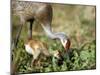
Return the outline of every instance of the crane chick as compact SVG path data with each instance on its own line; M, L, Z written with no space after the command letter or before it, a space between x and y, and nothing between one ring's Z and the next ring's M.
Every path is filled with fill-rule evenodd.
M25 48L26 52L32 55L33 55L33 60L32 58L31 67L34 63L35 64L38 62L40 54L42 54L46 56L47 57L53 56L59 59L60 57L57 52L59 51L54 51L50 53L48 49L47 44L45 44L45 43L38 40L32 39L28 39L26 43L25 44Z

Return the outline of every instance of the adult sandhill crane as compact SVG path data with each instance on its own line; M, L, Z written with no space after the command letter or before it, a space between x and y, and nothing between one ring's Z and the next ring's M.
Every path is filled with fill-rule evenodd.
M25 22L30 22L29 28L28 31L28 38L30 38L31 40L32 36L32 27L33 23L35 20L39 22L42 26L47 36L52 39L58 39L60 40L62 44L65 49L65 51L69 49L70 45L70 41L68 37L62 32L60 32L54 33L51 28L51 24L52 20L53 12L51 5L47 3L34 2L30 1L24 1L12 0L12 8L20 18L20 25L17 36L16 35L15 46L16 46L18 42L19 37L22 29L23 25L25 25Z

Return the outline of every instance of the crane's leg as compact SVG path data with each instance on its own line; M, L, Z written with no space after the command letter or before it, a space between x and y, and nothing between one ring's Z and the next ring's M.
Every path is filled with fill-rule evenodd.
M33 21L35 20L31 20L29 21L30 23L28 30L28 39L32 39L32 31Z
M16 36L15 40L13 40L12 47L11 48L12 50L17 47L17 46L19 39L20 35L23 25L20 25L19 30L18 28L18 32Z
M11 47L12 50L17 47L17 46L20 36L22 28L25 23L25 20L24 19L20 19L20 23L19 28L16 35L15 40L14 39Z
M23 25L20 25L19 30L16 37L15 42L15 46L16 48L20 37L20 36Z

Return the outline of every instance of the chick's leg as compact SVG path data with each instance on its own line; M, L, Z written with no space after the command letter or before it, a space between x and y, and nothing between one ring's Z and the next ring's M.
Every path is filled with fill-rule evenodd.
M38 56L40 55L40 51L36 50L37 52L34 53L33 58L31 64L31 66L36 65L36 64L38 60Z

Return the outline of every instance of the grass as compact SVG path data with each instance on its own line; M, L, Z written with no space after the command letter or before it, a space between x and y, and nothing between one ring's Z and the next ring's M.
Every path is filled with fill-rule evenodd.
M95 69L96 67L96 40L95 35L96 31L95 29L96 25L94 17L92 16L90 16L94 14L90 11L93 9L94 11L95 7L91 6L67 5L62 5L56 4L54 5L53 3L53 12L54 14L52 24L53 31L58 32L63 32L68 33L65 35L68 35L70 37L71 41L71 50L70 57L69 61L68 58L64 56L64 60L62 65L58 66L55 62L55 59L51 58L53 59L47 61L43 61L42 63L47 66L44 66L31 68L30 65L32 58L32 56L27 53L26 52L24 48L24 42L27 37L27 26L24 26L23 30L20 37L17 49L14 49L12 53L12 62L16 63L17 61L20 62L16 65L18 66L17 69L18 73L33 73L48 72L52 72L71 71L82 70L86 70ZM34 24L33 37L47 43L49 51L60 49L63 53L64 50L60 42L61 41L53 40L49 39L44 33L40 26L39 25L37 26L38 23L36 21ZM17 25L18 21L16 17L14 15L13 27L13 31L12 33L14 38L18 27ZM34 34L35 32L39 33L35 35ZM85 18L85 16L88 16L88 18ZM38 34L42 34L43 35L38 35ZM87 15L88 13L89 15Z
M84 70L95 69L96 67L95 68L96 63L95 52L96 47L95 46L95 40L91 42L89 42L85 44L81 47L77 49L78 48L71 48L72 51L70 55L70 60L67 60L67 58L65 58L62 65L60 66L59 66L52 61L54 61L53 59L50 61L46 61L42 63L47 64L47 66L45 67L42 66L38 68L34 67L36 68L31 68L30 65L32 58L32 56L27 53L23 47L24 45L23 40L20 40L18 47L18 49L16 50L14 50L13 55L13 59L14 59L18 58L15 56L16 55L20 56L18 57L20 64L19 62L18 67L18 72L20 73L24 73L39 72L48 72L63 71L67 71L80 70ZM63 48L61 44L60 46L60 42L56 43L56 44L52 42L52 45L49 46L49 52L50 50L61 49L62 51L63 53ZM48 39L47 38L43 36L44 37L40 37L44 39L44 38ZM20 51L20 53L17 52ZM48 63L51 62L51 64ZM59 46L58 48L56 47Z

